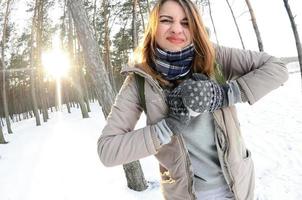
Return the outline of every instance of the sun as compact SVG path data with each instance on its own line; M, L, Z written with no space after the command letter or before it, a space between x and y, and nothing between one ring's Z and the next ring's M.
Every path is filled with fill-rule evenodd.
M70 67L70 62L66 53L63 51L59 49L56 49L42 53L42 64L47 74L55 78L61 78L67 75L69 71Z

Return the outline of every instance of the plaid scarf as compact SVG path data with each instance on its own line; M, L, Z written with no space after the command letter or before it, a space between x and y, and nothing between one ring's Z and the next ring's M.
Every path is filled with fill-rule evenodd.
M175 80L180 78L186 75L190 72L191 66L195 53L193 43L188 46L181 51L173 52L169 51L165 51L159 48L155 48L155 59L151 66L158 72L162 74L167 80Z

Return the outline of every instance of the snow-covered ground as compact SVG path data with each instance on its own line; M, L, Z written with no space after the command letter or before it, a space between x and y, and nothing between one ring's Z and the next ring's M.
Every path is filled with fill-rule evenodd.
M82 119L79 109L73 109L71 115L64 111L50 114L51 119L40 127L36 127L34 119L27 120L12 124L14 134L4 134L9 143L4 145L0 145L0 200L6 200L122 200L154 200L161 199L157 161L151 156L141 160L146 179L151 183L149 189L143 192L136 192L127 188L122 166L107 168L102 165L97 156L96 145L97 140L105 123L100 107L96 104L92 104L92 111L89 119ZM247 146L251 149L256 171L256 200L302 200L302 102L301 77L299 73L291 73L289 81L282 87L272 92L251 107L247 104L238 105L238 113ZM297 71L299 65L296 63L287 65L290 71ZM144 117L138 122L138 127L144 126Z

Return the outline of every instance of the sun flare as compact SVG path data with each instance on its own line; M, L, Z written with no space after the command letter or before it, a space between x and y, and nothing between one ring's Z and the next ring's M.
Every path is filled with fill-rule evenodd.
M70 62L66 53L61 50L57 49L51 51L45 52L42 55L42 63L45 70L49 75L55 78L61 78L67 75L69 71L70 66Z

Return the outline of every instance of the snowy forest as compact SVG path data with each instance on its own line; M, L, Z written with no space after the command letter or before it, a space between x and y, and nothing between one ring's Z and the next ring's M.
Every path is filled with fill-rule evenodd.
M17 149L33 149L31 156L38 156L39 147L50 145L46 140L53 140L55 134L62 143L58 143L59 153L55 155L64 154L60 159L62 166L68 153L73 154L72 150L62 154L64 148L76 148L77 143L81 148L90 149L96 153L96 142L116 96L125 78L120 72L123 67L128 64L135 49L139 45L148 22L148 16L156 1L152 0L100 0L1 0L0 5L0 132L0 200L47 199L160 199L159 179L153 174L157 172L156 161L149 158L142 161L136 161L124 165L120 168L107 169L103 167L86 168L81 172L79 167L70 173L67 179L75 181L73 176L79 176L78 181L94 189L92 192L80 185L63 189L55 186L56 195L50 193L49 189L43 188L38 194L33 191L39 187L39 182L25 181L34 178L14 175L10 177L3 174L12 173L30 173L11 166L23 165L32 172L38 165L27 165L16 160L8 164L10 154L12 157L25 156ZM264 112L265 103L260 104L251 115L247 114L250 108L239 107L246 116L242 115L247 122L243 122L243 129L250 131L254 124L249 121L258 118L258 114L264 114L262 118L269 118L274 114L271 127L276 123L272 132L267 125L258 127L260 132L268 129L271 134L275 131L281 138L274 138L277 143L272 148L285 148L293 153L294 157L284 158L279 163L277 155L272 156L273 164L259 164L258 169L258 181L263 184L263 188L257 188L257 200L274 199L302 199L301 186L302 175L300 171L289 185L278 194L278 188L289 181L289 178L277 177L281 179L275 186L268 185L275 177L274 168L282 162L294 162L295 172L302 168L302 159L294 160L302 151L299 145L302 123L301 85L302 71L302 50L299 29L302 24L297 24L296 19L302 15L290 0L277 0L283 3L281 9L287 14L283 16L288 22L288 26L279 28L290 30L291 43L296 52L291 55L278 55L288 66L290 73L290 81L281 92L287 100L272 103L272 109L282 106L280 113ZM266 51L266 40L261 36L265 34L258 25L265 16L257 16L257 8L253 6L254 0L227 0L223 1L211 0L193 0L198 6L203 17L207 18L207 26L212 42L225 45L215 15L217 4L223 4L231 20L234 37L238 48L250 49L253 42L253 49L257 51ZM286 134L282 130L286 124L282 124L283 118L277 119L276 117L291 111L291 129L293 134L288 143L283 144ZM101 184L79 174L86 173L90 177L94 176L92 172L103 170L102 174L95 175L96 179L104 178L105 182ZM80 139L80 134L76 129L93 133L86 139ZM257 149L255 158L264 163L268 157L261 157L261 150ZM263 101L269 104L271 99L278 99L279 93L274 93ZM81 159L90 153L86 150L76 151ZM249 146L259 147L257 138L253 137ZM50 174L47 178L42 171L33 173L37 176L51 179ZM90 161L95 160L97 166L101 165L96 154L93 159L89 154ZM254 35L249 39L245 39L246 26L250 27L248 35ZM23 188L28 183L32 184L30 193ZM55 170L69 171L68 164ZM21 183L13 190L14 177ZM45 138L35 138L34 134L45 134ZM24 15L22 22L15 20L19 15ZM72 140L73 136L76 143L69 145L67 140ZM57 184L61 179L51 180L51 184ZM80 140L89 141L86 145L80 144ZM56 162L51 152L47 152L51 159ZM143 126L144 115L138 125ZM290 105L283 110L282 103ZM293 112L291 105L299 106ZM273 151L265 148L264 152L273 153ZM284 169L284 177L290 169ZM98 187L100 193L105 190L103 194L97 195ZM76 195L75 190L84 190ZM77 162L75 157L69 162ZM111 194L121 190L120 194ZM240 20L243 15L247 20ZM74 131L75 137L68 130ZM63 188L65 183L58 183ZM38 148L34 142L40 143ZM16 152L12 156L9 152ZM49 184L44 187L53 187ZM65 135L60 132L70 133ZM112 174L111 178L106 173ZM27 137L27 132L31 132Z

